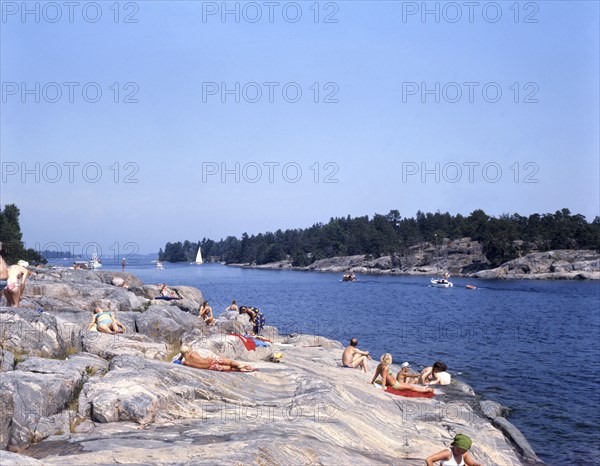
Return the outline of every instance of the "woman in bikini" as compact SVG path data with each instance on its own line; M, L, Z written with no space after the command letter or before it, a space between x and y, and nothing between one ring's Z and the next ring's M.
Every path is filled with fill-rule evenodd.
M99 307L95 307L93 314L92 320L88 326L88 330L92 330L93 326L96 325L97 331L102 333L117 334L126 332L126 327L120 322L116 318L112 312L106 311Z
M231 305L226 308L225 311L225 312L232 311L238 312L239 310L237 305L236 300L232 300L232 301Z
M212 308L209 306L208 301L205 300L202 304L199 310L199 315L207 325L211 325L215 323L216 319L214 318Z
M190 347L188 346L182 346L180 350L181 355L180 359L184 365L200 369L219 371L250 372L258 370L253 367L248 365L243 365L238 362L218 356L205 358L201 356Z
M378 365L371 383L374 384L377 378L381 375L382 383L382 389L385 391L388 385L395 389L416 391L417 392L433 392L433 389L429 388L421 387L398 381L394 376L389 367L392 362L392 358L391 354L387 353L381 357L381 361Z

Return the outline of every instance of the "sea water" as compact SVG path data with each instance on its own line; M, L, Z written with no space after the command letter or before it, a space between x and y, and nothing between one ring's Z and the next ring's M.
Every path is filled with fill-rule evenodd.
M347 343L352 336L359 339L359 348L369 350L375 359L385 352L392 353L395 364L408 361L416 371L438 360L444 361L454 377L470 384L482 398L496 401L510 409L508 419L520 429L542 460L553 465L600 464L600 435L598 427L600 416L600 283L584 281L500 281L453 278L454 288L431 288L428 277L358 275L358 282L341 282L342 274L245 269L214 264L193 265L165 263L165 270L158 270L150 263L127 264L126 271L136 274L144 283L166 283L170 285L189 285L199 288L218 316L235 298L238 304L258 307L266 316L267 324L278 327L281 334L302 333L321 335ZM120 265L105 264L104 270L120 270ZM465 289L466 284L478 286L475 290ZM461 416L457 411L445 416Z

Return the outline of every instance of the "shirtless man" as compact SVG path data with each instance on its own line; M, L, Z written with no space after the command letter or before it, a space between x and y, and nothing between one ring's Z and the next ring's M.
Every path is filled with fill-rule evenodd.
M360 367L365 373L368 371L368 361L371 357L368 351L363 351L356 348L358 341L356 338L352 338L349 345L344 350L342 357L342 363L344 367L351 368L356 368Z
M182 356L180 360L184 358L183 365L201 369L205 369L219 371L251 372L256 370L258 370L248 365L243 365L238 362L228 359L220 357L205 358L201 356L190 347L185 345L181 347L180 352Z
M11 307L18 307L22 296L27 278L29 273L26 267L29 265L26 261L21 260L16 264L7 268L7 284L3 291L6 297L8 305ZM19 284L19 278L21 281Z

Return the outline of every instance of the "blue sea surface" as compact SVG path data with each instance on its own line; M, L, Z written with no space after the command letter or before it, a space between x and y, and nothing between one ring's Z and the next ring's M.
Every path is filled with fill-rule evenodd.
M375 358L389 351L397 364L408 360L417 370L438 360L444 360L453 376L471 385L482 398L496 401L511 409L508 419L522 431L541 459L552 465L600 464L600 284L584 281L500 281L453 278L454 288L444 289L429 287L429 277L359 275L357 282L341 282L341 274L243 269L215 264L194 265L165 263L165 270L158 270L150 263L127 264L126 271L135 274L146 283L166 283L170 285L189 285L199 288L217 315L235 298L239 304L259 307L266 316L267 324L278 327L281 334L302 333L322 335L345 343L352 337L358 337L360 348L369 350ZM105 264L104 270L120 270L120 264ZM466 284L477 285L477 290L465 289Z

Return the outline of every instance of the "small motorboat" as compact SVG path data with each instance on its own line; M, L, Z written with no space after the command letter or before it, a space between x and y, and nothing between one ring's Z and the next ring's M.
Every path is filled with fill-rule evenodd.
M355 274L353 272L351 273L347 273L343 275L342 281L347 282L353 282L357 281Z
M449 279L443 278L439 278L437 279L431 278L430 283L431 281L431 286L441 288L446 288L453 287L453 283L448 280Z

